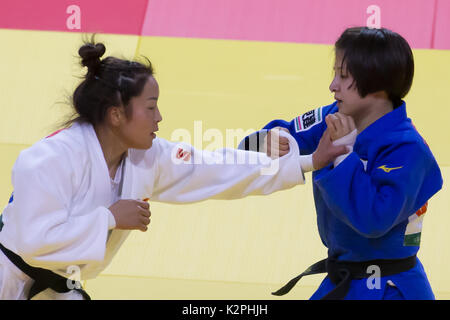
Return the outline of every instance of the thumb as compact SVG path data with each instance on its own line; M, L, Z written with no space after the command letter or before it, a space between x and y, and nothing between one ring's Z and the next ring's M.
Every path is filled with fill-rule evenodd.
M344 145L340 145L342 146L334 146L334 148L332 148L332 153L334 157L336 157L350 152L351 151L350 148Z
M327 128L324 133L323 132L322 138L329 140L331 140L331 137L330 130Z

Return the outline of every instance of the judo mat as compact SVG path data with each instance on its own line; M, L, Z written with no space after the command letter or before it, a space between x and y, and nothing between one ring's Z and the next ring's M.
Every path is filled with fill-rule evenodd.
M218 24L228 20L213 22L183 19L180 12L187 12L193 16L206 10L207 2L190 0L182 3L199 4L200 9L182 10L180 0L160 1L137 1L142 6L136 30L114 30L115 25L67 31L50 26L41 29L30 26L0 26L0 36L3 46L0 52L2 112L0 120L0 201L6 206L11 190L11 170L19 152L54 131L70 112L67 101L84 71L80 68L76 53L82 42L83 32L99 32L95 38L106 45L108 55L131 59L145 55L153 62L160 87L159 107L162 114L159 136L173 141L180 129L190 133L191 141L196 147L210 148L212 143L205 138L208 132L220 132L223 146L238 146L239 136L227 141L227 130L257 130L269 121L276 118L289 120L307 111L334 101L328 87L331 81L334 55L331 38L337 36L343 28L334 34L321 37L307 34L301 39L288 32L285 38L267 31L263 38L259 29L240 25L244 33L236 36L239 28L234 25L220 34ZM325 275L306 276L287 296L274 297L270 293L326 255L326 249L319 239L309 172L306 184L270 195L230 201L209 201L186 205L173 205L150 202L152 221L147 232L133 232L107 269L97 278L83 283L92 299L308 299ZM447 181L450 177L449 125L450 111L448 104L450 52L441 21L446 21L440 14L443 10L431 12L422 9L423 19L435 19L429 34L411 38L415 60L414 84L406 98L408 115L431 148L441 168L444 180L444 188L430 200L422 231L421 248L418 255L424 266L437 299L450 299L449 251L450 237L450 192ZM251 11L248 23L256 23L265 17ZM174 20L179 22L178 27L164 24ZM416 4L419 11L424 1L411 1ZM273 1L263 0L269 9ZM275 23L275 29L281 32L283 27ZM444 6L441 1L435 1L435 6ZM120 1L110 1L119 8ZM378 1L383 8L387 1ZM231 5L238 5L238 1L230 1ZM191 30L185 26L191 20ZM169 10L171 4L178 9Z

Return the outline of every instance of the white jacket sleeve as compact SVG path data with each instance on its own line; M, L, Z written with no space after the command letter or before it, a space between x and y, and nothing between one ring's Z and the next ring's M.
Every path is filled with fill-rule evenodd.
M70 161L62 150L44 147L34 151L27 150L20 155L14 166L13 173L14 198L12 212L8 216L8 221L16 227L16 233L15 250L28 264L49 269L55 269L72 264L82 264L103 260L105 254L109 211L106 207L98 207L91 212L85 212L76 214L70 210L75 190L73 180L77 158Z
M286 155L280 158L272 160L263 153L233 149L221 149L213 152L196 149L189 145L173 143L160 139L157 148L157 173L153 193L150 200L156 201L180 203L198 201L208 199L236 199L251 195L263 195L304 183L304 177L300 165L300 157L297 143L293 137L283 132L282 134L289 138L290 152Z

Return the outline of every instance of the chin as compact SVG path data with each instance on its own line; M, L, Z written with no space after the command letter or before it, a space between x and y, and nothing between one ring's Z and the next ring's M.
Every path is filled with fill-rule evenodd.
M153 143L153 141L151 141L151 142L142 148L143 149L150 149L152 147Z
M151 137L146 137L146 138L139 141L136 141L133 147L135 149L139 149L143 150L150 149L152 146L156 138L156 136L149 136Z
M349 115L347 110L346 112L346 108L344 106L340 105L338 105L338 109L339 113L343 114L344 115L350 116L350 113Z
M146 150L151 148L153 144L153 141L148 142L150 143L137 144L131 147L131 148L141 150Z

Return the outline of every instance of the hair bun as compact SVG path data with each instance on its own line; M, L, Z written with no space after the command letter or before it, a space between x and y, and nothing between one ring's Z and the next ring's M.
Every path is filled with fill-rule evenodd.
M88 73L93 73L95 74L101 62L100 59L105 53L106 49L103 43L96 43L98 44L90 43L86 43L79 49L78 53L82 59L81 64L88 68Z

